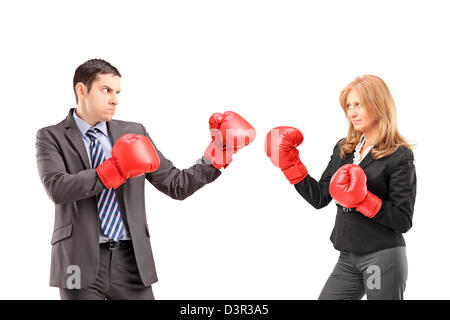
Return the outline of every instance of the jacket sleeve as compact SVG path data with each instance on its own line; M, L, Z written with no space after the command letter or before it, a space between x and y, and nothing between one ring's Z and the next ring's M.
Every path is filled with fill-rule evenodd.
M339 141L333 150L333 154L330 158L330 160L326 168L318 182L308 174L305 179L294 185L298 193L309 203L315 208L318 209L322 208L328 205L332 199L331 195L329 193L329 184L332 177L332 168L333 162L337 156L339 158Z
M413 216L416 192L416 175L413 155L412 151L408 149L402 156L400 160L396 164L390 171L389 176L389 199L382 201L382 205L379 212L371 219L382 225L403 233L407 232L412 226L412 220Z
M95 169L87 169L74 174L69 174L66 170L65 161L55 140L49 130L43 128L38 131L36 137L36 151L37 165L40 178L49 197L56 204L61 204L76 201L94 196L101 192L105 187L99 178Z
M191 195L205 185L215 180L221 173L221 171L215 168L207 159L203 157L194 165L186 169L177 169L170 160L164 157L164 156L158 149L148 134L144 127L143 128L146 137L150 139L154 146L160 159L160 166L156 171L146 174L146 179L160 191L172 198L178 200L183 200Z

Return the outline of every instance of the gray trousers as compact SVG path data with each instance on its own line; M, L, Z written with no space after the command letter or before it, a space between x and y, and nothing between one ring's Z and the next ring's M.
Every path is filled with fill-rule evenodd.
M155 300L151 286L145 287L142 282L139 274L132 246L129 248L112 249L100 247L100 263L97 277L93 284L87 288L77 289L68 289L60 288L60 296L62 300L148 300Z
M327 281L319 297L319 300L353 300L360 299L366 294L368 300L402 300L406 284L408 270L406 252L406 247L394 247L366 254L355 254L345 251L341 251L338 261L335 267Z

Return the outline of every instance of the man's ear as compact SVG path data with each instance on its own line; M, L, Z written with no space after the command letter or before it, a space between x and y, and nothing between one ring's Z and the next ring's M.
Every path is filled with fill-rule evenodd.
M78 82L75 86L75 90L78 97L78 99L83 98L85 98L87 95L87 88L82 82Z

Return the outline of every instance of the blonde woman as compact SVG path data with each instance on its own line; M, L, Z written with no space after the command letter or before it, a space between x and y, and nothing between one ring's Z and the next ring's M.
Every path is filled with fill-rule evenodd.
M317 209L327 206L334 198L337 208L335 225L330 238L335 248L340 251L340 256L318 299L360 299L366 294L368 299L403 299L407 276L407 259L403 234L411 228L416 192L416 176L412 148L399 133L397 128L396 109L394 101L388 88L381 78L369 74L357 78L345 87L340 94L340 103L349 124L348 135L337 143L327 167L318 182L310 176L306 168L300 160L297 148L303 141L303 136L299 129L291 127L276 127L269 132L266 138L266 153L274 164L282 170L286 177L304 199Z

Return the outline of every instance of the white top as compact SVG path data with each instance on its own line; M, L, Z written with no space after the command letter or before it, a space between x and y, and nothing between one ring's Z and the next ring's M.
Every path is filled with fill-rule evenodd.
M353 164L359 165L359 164L370 151L374 146L375 145L368 146L364 151L363 155L360 155L360 151L361 149L364 144L365 140L364 134L362 134L359 142L356 146L354 153Z

